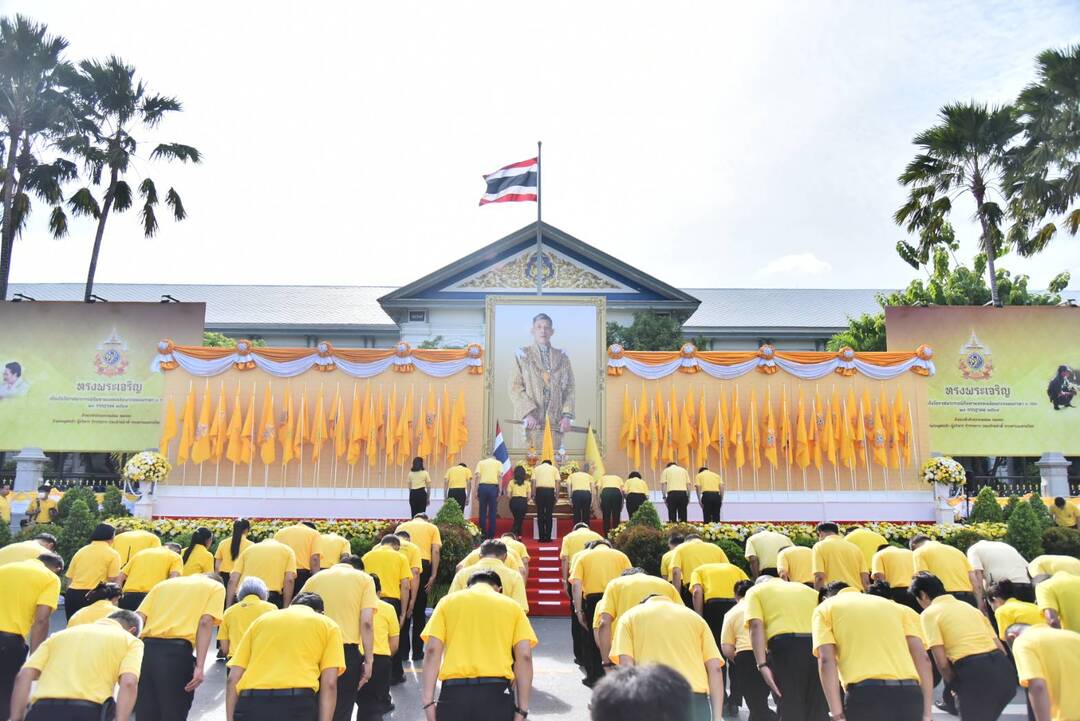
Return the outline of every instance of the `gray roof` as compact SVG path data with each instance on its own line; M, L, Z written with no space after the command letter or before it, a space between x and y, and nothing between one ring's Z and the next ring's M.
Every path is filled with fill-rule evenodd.
M687 328L806 328L823 329L846 327L848 317L856 317L864 313L875 313L881 311L875 299L880 290L866 289L791 289L769 288L691 288L686 291L701 300L700 308L684 323Z

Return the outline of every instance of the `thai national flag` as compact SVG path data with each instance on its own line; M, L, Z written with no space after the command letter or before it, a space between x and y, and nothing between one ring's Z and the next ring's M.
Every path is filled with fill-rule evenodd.
M509 457L508 451L501 430L499 423L497 422L492 456L501 462L503 470L502 479L504 485L512 476L512 466Z
M511 164L483 176L487 186L486 192L480 200L480 206L491 203L506 202L537 201L538 197L539 165L539 158L533 158L527 160Z

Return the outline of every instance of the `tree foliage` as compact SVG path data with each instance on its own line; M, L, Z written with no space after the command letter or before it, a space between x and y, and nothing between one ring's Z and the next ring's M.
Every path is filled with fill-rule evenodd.
M1002 507L998 504L995 490L989 486L984 486L979 492L971 509L968 519L968 523L995 522L1001 522L1003 519Z
M1042 540L1044 529L1039 516L1032 503L1028 501L1022 501L1012 513L1007 524L1007 532L1004 540L1018 551L1029 561L1043 553Z
M220 347L235 348L237 340L219 332L203 330L203 347ZM253 347L266 347L266 342L262 339L255 339L250 341Z
M127 508L124 504L123 493L119 487L115 485L109 485L105 490L102 503L102 513L104 517L121 517L130 515Z
M625 326L615 322L608 322L606 328L606 341L608 345L617 343L627 350L640 351L667 351L678 350L685 340L682 333L682 324L686 319L675 314L658 314L653 310L635 312L631 326Z
M58 540L58 551L64 559L66 564L70 564L71 559L78 550L88 543L96 524L95 518L91 513L87 504L81 497L72 503Z
M650 502L640 504L641 505L629 520L629 526L645 526L659 531L664 528L654 504Z
M85 504L91 516L96 519L99 515L99 505L95 494L92 488L85 486L74 486L64 492L57 506L57 521L62 524L66 523L67 518L76 502L81 501Z

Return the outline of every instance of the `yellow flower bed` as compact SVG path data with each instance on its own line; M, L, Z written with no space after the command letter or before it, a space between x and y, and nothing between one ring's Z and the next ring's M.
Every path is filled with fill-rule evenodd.
M199 527L209 528L217 540L231 534L233 518L164 518L150 520L126 517L105 520L110 524L132 530L149 530L157 533L166 540L191 534ZM393 530L403 520L399 519L360 519L356 520L312 520L320 533L336 533L347 539L359 537L377 538ZM293 524L296 520L272 519L249 519L251 523L250 538L256 542L271 537L281 528ZM469 533L476 538L480 533L480 529L468 521Z
M944 526L933 524L908 524L884 522L869 522L860 524L841 524L841 526L856 525L875 531L891 542L905 543L916 535L922 534L937 540L946 540L959 532L972 532L993 540L999 540L1005 536L1007 528L1005 523L978 523L959 526ZM683 527L694 526L704 540L715 541L724 539L743 543L747 537L761 530L770 530L780 532L794 539L801 537L816 540L815 524L803 523L720 523L663 524L665 531L672 526ZM628 526L626 522L611 531L610 536L613 540Z

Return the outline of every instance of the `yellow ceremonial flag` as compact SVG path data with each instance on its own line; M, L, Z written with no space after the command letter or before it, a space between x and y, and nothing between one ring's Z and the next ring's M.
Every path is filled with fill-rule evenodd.
M285 466L294 459L292 439L294 434L295 424L294 408L290 385L287 389L286 398L283 405L282 414L282 418L278 426L277 436L278 440L282 447L282 462Z
M874 462L883 467L887 465L888 461L887 456L887 440L886 431L881 416L881 409L880 404L875 407L872 419L872 425L870 438L871 446L871 451Z
M797 417L795 433L795 441L794 460L796 465L805 470L810 465L812 456L806 420L805 404L803 391L800 387L797 403ZM811 414L810 433L812 433L815 425L814 415Z
M751 391L746 428L746 444L749 451L749 459L753 468L760 468L762 464L761 460L760 431L758 424L758 417L756 403L756 393Z
M227 443L225 451L225 457L235 464L241 463L241 450L243 425L239 389L238 383L233 405L232 415L228 422L227 432L226 430Z
M359 461L362 451L362 445L366 436L365 432L366 424L371 420L368 411L368 394L370 390L369 385L366 391L364 400L362 403L359 393L358 385L354 382L349 425L346 461L352 467Z
M624 387L619 443L621 448L629 451L629 444L634 421L628 385Z
M265 466L276 462L276 445L275 441L276 431L271 384L267 382L265 386L259 435L260 457Z
M365 451L369 467L374 467L377 463L378 435L378 419L381 417L376 407L376 401L373 394L365 394L367 397L367 405L364 411L367 420L364 425L365 437ZM381 406L382 393L380 388L379 395L379 403Z
M452 411L453 407L448 390L444 384L444 387L441 401L442 411L442 420L441 435L444 453L448 453L451 426L452 422Z
M872 398L868 389L864 388L860 402L860 407L861 417L864 428L864 436L868 441L872 441L872 431L874 419Z
M767 388L765 403L766 405L763 431L762 436L762 444L765 457L774 469L778 465L777 442L777 432L771 399L771 388Z
M171 396L167 402L166 407L159 444L159 452L164 456L168 457L168 446L172 439L176 436L178 431L175 406L174 400Z
M862 418L863 414L860 402L857 400L853 389L849 388L846 402L844 408L844 414L851 433L856 462L866 463L865 447L866 435Z
M312 427L309 435L312 448L311 457L313 462L317 462L320 460L323 447L325 443L330 436L325 405L324 392L321 384L316 399L316 405L312 418Z
M409 394L405 405L400 416L397 431L397 447L396 462L400 465L409 461L412 450L412 446L414 415L414 388L410 387Z
M788 403L786 384L782 390L782 402L781 409L782 415L780 423L780 448L786 463L790 467L792 464L794 451L792 441L792 432L790 420L790 411Z
M254 447L255 401L255 392L253 387L241 432L240 462L248 465L252 464Z
M211 424L211 403L208 386L204 391L198 422L195 428L194 439L191 452L191 461L199 465L211 457L210 422Z
M692 397L689 404L684 402L679 420L678 435L676 441L679 463L685 467L689 467L692 462L691 455L691 451L693 443L693 422L691 417L693 402Z
M641 460L642 443L639 434L639 426L637 422L638 412L636 400L633 407L633 418L628 451L628 460L632 462L634 468L640 468Z
M348 439L346 431L346 422L343 397L337 391L335 394L335 407L333 429L332 433L334 441L335 455L339 459L344 456L348 448Z
M736 385L734 390L731 408L729 440L734 454L734 460L737 468L742 468L745 464L746 460L741 415L738 406L738 389Z
M671 426L671 440L673 447L674 461L678 457L676 452L682 435L680 424L681 420L678 402L674 387L671 387L671 399L668 408L668 419Z
M886 404L885 409L888 415L887 421L889 428L888 457L890 468L895 470L900 468L900 444L901 440L895 404L891 407Z
M220 387L217 405L214 411L210 429L211 454L210 459L216 463L220 462L226 446L228 438L227 402L222 382Z
M658 422L655 403L650 403L648 419L648 433L650 448L649 455L650 465L655 468L659 460L662 437L662 430Z
M436 409L434 419L432 425L432 447L434 458L437 459L441 452L445 452L446 443L446 439L443 434L444 420L444 416L449 416L449 408L444 409L443 400L440 396L436 402Z
M434 391L429 384L425 408L421 408L421 423L420 436L418 450L418 455L427 458L433 453L434 441L433 427L436 415L436 401Z
M189 386L189 392L185 400L184 410L181 419L181 432L176 459L178 465L185 463L189 460L195 435L195 397L193 388Z
M650 442L648 414L648 399L644 381L641 383L641 395L636 410L637 437L643 451L646 443Z
M836 386L833 386L830 402L830 413L832 422L834 443L838 449L840 444L842 427L840 422L844 414L839 392Z
M833 420L834 414L830 399L830 406L824 414L825 423L824 430L822 435L825 446L825 456L832 465L836 467L837 459L838 445L835 440ZM817 464L821 453L819 443L815 458L815 464Z
M846 468L853 469L856 462L856 453L852 431L852 427L850 411L845 402L843 409L843 415L841 431L841 439L839 449L839 455L841 464Z
M914 440L909 409L903 398L902 391L898 387L894 403L894 413L896 416L896 424L898 428L900 441L899 445L903 455L905 465L909 465L911 460L911 453Z
M689 422L689 432L684 429L684 433L688 439L688 446L693 447L696 440L696 414L695 401L693 395L692 389L688 389L686 397L682 406L686 411L685 416Z
M665 453L665 440L667 432L668 422L665 406L660 389L658 387L655 394L654 409L656 420L657 449L654 454L657 460L653 462L654 468L663 457Z
M545 421L543 433L541 455L541 461L546 460L551 460L554 464L554 447L550 421L550 417L545 417Z
M675 462L677 457L676 452L674 433L674 426L675 414L669 403L667 407L665 416L666 422L663 430L664 434L664 438L661 450L661 462L664 464Z
M397 424L396 403L396 383L388 400L382 436L384 445L385 459L387 464L392 463L395 456Z
M825 407L821 403L820 393L816 393L812 403L811 414L809 420L808 441L810 461L820 473L822 467L825 450L831 443L831 430L831 426L827 426L826 413Z
M605 473L605 467L591 424L588 425L585 449L585 459L591 469L593 477L598 481Z
M310 438L310 430L308 418L308 405L306 399L306 387L300 397L299 409L292 440L292 453L294 458L298 460L302 460L303 446L305 441Z
M728 408L724 391L722 387L718 399L718 406L712 436L713 445L717 448L722 465L726 465L730 457L730 447L729 443L730 429L730 422L728 412Z
M698 423L698 429L696 441L697 462L699 467L708 466L708 450L710 443L711 435L708 423L704 389L702 389L699 401L699 406L697 415Z
M458 454L462 451L468 440L468 429L466 423L466 408L464 392L459 390L450 421L450 433L448 439L449 464L453 464ZM546 436L547 441L550 445L550 427Z

